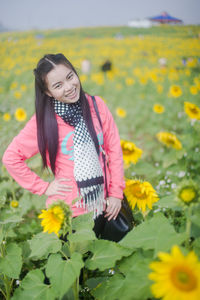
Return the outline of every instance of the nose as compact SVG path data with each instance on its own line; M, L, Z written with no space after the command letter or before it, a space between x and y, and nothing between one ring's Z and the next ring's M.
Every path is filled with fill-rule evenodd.
M70 92L72 89L72 84L68 81L66 80L64 84L64 89L66 93Z

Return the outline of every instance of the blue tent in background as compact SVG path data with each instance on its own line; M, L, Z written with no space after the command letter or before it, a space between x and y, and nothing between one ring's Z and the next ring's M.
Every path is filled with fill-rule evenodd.
M167 23L183 23L183 21L174 17L170 16L167 12L163 12L161 15L149 18L149 20L161 23L163 24L164 22L164 24Z

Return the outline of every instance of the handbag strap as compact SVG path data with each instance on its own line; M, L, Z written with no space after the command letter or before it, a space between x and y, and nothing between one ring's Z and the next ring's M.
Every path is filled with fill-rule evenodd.
M92 95L93 104L97 117L101 127L103 133L103 128L99 112L95 97L93 96ZM106 158L104 150L102 149L103 150L102 153L103 160L104 164L105 180L106 193L106 197L108 197L108 191L107 182L106 167Z

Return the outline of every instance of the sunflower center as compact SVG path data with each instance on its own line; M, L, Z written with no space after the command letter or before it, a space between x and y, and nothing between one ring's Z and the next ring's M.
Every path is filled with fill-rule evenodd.
M167 137L167 143L173 145L174 145L175 141L174 142L174 138L170 137Z
M180 197L184 202L188 202L192 201L195 197L196 195L195 191L191 188L186 188L184 189L183 189L180 195Z
M141 200L143 200L147 198L147 195L145 191L143 193L141 190L140 186L139 186L135 184L134 186L133 184L132 192L135 197Z
M189 292L193 290L197 287L197 279L192 270L186 267L180 266L176 266L178 267L173 268L171 272L171 278L173 283L179 290Z
M135 151L133 146L129 144L123 147L123 154L125 155L129 155L133 154L134 150Z
M198 114L198 112L197 108L193 107L194 108L190 108L190 111L194 114Z
M125 155L129 155L133 153L135 151L127 149L123 149L123 154Z
M62 223L64 218L64 214L60 207L55 206L53 209L52 214L51 212L52 218L55 222L59 222Z

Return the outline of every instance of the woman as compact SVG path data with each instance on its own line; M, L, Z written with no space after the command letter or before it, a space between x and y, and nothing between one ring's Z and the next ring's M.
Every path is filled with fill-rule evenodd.
M46 201L46 207L55 200L62 199L71 206L73 217L83 214L89 211L94 211L94 219L105 211L104 215L110 220L117 217L121 207L121 201L123 198L123 190L125 186L124 179L122 154L119 135L116 125L110 112L102 99L97 96L95 97L102 122L103 130L101 128L94 108L91 96L83 91L79 78L76 71L72 65L63 54L48 54L41 59L34 70L35 80L35 105L36 111L26 125L12 141L6 150L3 156L2 161L10 174L22 187L33 193L40 195L44 194L48 197ZM31 171L25 163L25 160L37 154L40 151L44 168L50 167L54 175L55 179L51 182L46 182L35 173ZM107 168L107 184L108 188L107 209L105 206L105 175L102 156L102 151L105 151L109 165ZM72 201L80 195L80 200L72 205Z

